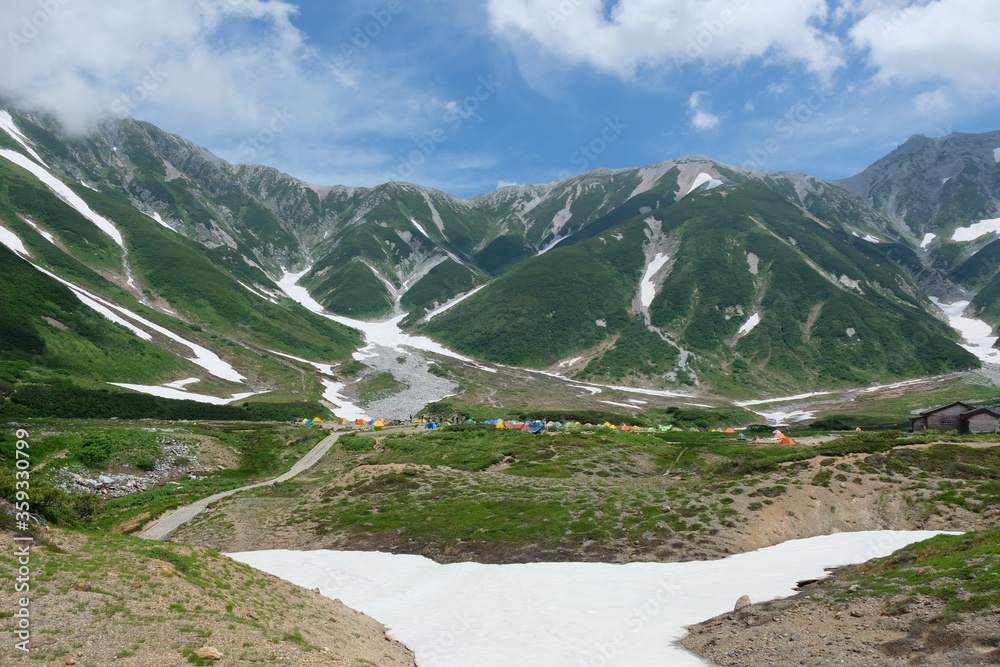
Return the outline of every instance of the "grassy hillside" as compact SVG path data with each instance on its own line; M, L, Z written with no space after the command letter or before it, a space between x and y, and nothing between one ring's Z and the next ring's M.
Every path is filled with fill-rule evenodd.
M631 257L625 244L614 245L611 249L599 248L599 242L555 250L522 263L484 289L422 326L421 330L455 349L487 360L533 367L545 366L598 343L622 329L628 321L627 303L630 297L629 287L622 279L614 264L623 254L636 265L641 257Z
M292 303L273 304L251 293L215 265L202 247L158 225L128 205L80 187L79 193L95 209L113 219L127 239L134 268L149 289L196 322L238 340L253 342L294 354L326 359L344 358L361 343L358 332L307 311Z
M154 382L171 373L191 368L190 364L162 349L137 337L120 325L111 322L82 303L68 288L41 273L4 246L0 246L0 270L4 278L0 283L0 359L26 361L34 366L96 380L142 383Z
M710 193L664 211L664 228L681 239L671 270L650 309L652 324L676 335L683 346L749 382L760 374L790 386L839 386L869 383L873 380L930 374L977 366L977 359L954 343L955 335L947 326L922 310L924 302L904 287L910 282L877 247L839 231L828 229L803 216L800 211L761 186L749 185L723 193ZM736 340L736 334L752 313L760 313L761 321L750 333ZM756 275L751 269L751 255L755 258Z

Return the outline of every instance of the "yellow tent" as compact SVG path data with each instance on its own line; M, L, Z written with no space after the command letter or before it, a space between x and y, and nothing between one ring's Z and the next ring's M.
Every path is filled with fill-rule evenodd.
M495 424L495 428L500 429L506 428L505 424L501 421L499 421Z
M322 423L323 421L322 419L318 417L313 419L313 423Z
M373 425L375 427L384 427L385 425L384 421L380 419L376 421L375 421Z

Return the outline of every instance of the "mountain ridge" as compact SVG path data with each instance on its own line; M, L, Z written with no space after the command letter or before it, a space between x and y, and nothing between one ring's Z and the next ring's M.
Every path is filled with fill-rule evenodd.
M690 155L635 168L596 170L548 183L507 186L466 199L417 184L395 181L370 188L312 185L267 166L230 164L201 147L146 123L128 120L109 123L93 136L66 140L45 120L15 112L0 134L4 149L31 153L67 178L78 195L109 217L129 220L129 251L120 259L96 255L94 246L61 240L67 252L116 280L139 299L184 313L188 323L229 337L242 327L243 344L259 345L265 324L233 327L230 302L253 300L250 310L278 314L285 303L279 283L291 273L329 312L363 321L405 316L402 322L468 356L510 365L551 368L581 357L572 367L577 378L668 389L704 385L727 394L803 388L819 382L863 384L975 366L924 292L935 281L965 296L954 273L914 243L913 235L876 207L883 199L855 197L840 185L795 172L763 172ZM892 154L846 185L877 182L877 171L902 160ZM176 266L197 267L201 285L177 275ZM240 297L220 299L214 290L231 280ZM147 243L176 258L170 267L150 254ZM10 224L27 235L23 214L14 210ZM297 342L281 351L299 356L308 349ZM918 353L916 341L930 348L934 353ZM442 313L439 308L467 296Z

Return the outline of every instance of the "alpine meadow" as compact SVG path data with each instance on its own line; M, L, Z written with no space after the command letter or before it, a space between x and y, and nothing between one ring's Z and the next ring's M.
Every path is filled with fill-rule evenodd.
M342 665L488 667L989 665L1000 663L1000 81L988 64L1000 58L1000 6L986 0L473 0L342 0L9 0L0 12L0 493L1 665Z

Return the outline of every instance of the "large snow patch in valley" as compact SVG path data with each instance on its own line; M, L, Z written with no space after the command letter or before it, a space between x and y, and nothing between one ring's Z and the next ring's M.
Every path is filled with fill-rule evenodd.
M798 580L824 577L826 567L855 563L887 555L903 546L937 535L931 531L873 531L828 535L793 541L715 561L672 563L541 563L489 565L470 562L442 565L421 556L363 552L273 550L230 554L232 558L334 598L383 622L391 635L413 649L418 665L465 667L641 665L699 666L709 664L674 643L686 634L686 626L731 610L737 598L746 593L755 602L791 595Z

